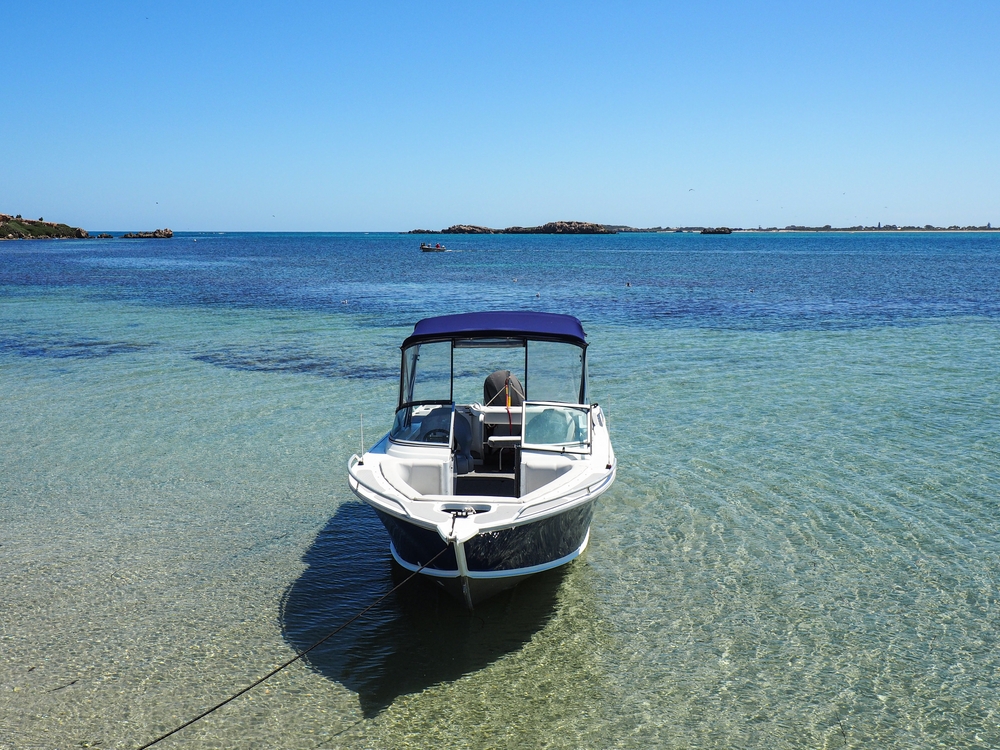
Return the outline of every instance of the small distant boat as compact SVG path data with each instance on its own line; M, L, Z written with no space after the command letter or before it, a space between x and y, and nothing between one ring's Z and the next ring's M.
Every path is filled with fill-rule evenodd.
M614 483L617 467L604 413L587 392L586 337L578 318L541 312L478 312L421 319L402 345L401 383L394 426L376 445L348 462L350 490L374 509L389 533L391 555L401 567L429 577L470 608L536 573L568 564L586 549L596 500ZM511 369L491 370L499 363Z
M716 228L708 228L702 229L701 234L705 235L716 234L723 235L727 235L732 233L731 229L727 227L718 227Z
M421 243L420 247L422 252L446 252L447 248L438 243L431 245L427 243Z

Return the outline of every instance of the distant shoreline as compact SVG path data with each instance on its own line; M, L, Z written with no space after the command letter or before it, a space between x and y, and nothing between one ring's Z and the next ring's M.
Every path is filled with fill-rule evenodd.
M918 226L907 225L903 226L893 225L834 227L827 225L816 227L793 225L782 227L756 228L689 226L639 228L623 225L601 224L586 222L552 222L534 227L513 226L502 230L482 226L459 224L440 230L416 229L402 233L407 234L607 234L630 233L694 233L717 234L744 233L803 233L840 232L845 233L924 232L991 232L1000 229L991 226L991 222L983 226L957 226L939 227L930 225Z
M958 228L959 229L943 228L926 229L920 228L871 228L856 229L848 228L818 229L733 229L733 233L846 233L961 233L973 233L994 232L1000 230L1000 228L988 227Z
M939 226L885 225L867 226L859 225L847 227L790 225L783 227L760 227L755 228L690 226L637 228L632 226L573 221L559 221L531 227L514 226L500 229L474 225L456 225L440 230L418 229L400 232L389 231L384 233L430 235L469 234L542 234L601 235L644 233L740 234L749 233L967 233L1000 231L1000 227L992 227L991 222L983 226ZM113 239L113 235L106 233L91 235L84 229L41 219L32 220L0 213L0 241L30 239ZM122 233L118 236L127 239L170 239L174 233L167 228L151 231ZM203 230L214 235L216 230Z
M503 229L496 229L484 226L463 224L455 225L439 231L422 229L411 230L406 234L616 234L617 230L607 225L589 222L569 221L555 221L543 225L530 227L514 226Z

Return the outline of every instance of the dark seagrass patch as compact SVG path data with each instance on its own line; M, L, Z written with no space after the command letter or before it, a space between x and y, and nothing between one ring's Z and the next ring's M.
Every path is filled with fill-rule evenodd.
M398 377L398 369L371 363L353 362L312 351L303 347L281 348L266 347L248 348L231 347L218 349L193 355L194 360L233 370L240 371L274 373L305 374L333 378L366 379L386 379Z
M0 336L0 354L10 354L23 357L32 357L54 359L99 359L119 354L132 353L149 348L152 344L83 338L77 339L66 337L36 335Z

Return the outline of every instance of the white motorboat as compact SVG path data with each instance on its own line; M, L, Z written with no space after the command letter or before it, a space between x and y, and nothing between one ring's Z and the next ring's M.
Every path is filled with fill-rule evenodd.
M389 533L391 555L403 567L431 577L470 608L535 573L564 565L586 550L596 499L613 485L617 466L604 413L598 404L589 402L586 359L587 344L581 322L573 316L534 312L479 312L422 319L403 343L399 397L393 427L372 449L349 460L349 485L357 496L374 508Z

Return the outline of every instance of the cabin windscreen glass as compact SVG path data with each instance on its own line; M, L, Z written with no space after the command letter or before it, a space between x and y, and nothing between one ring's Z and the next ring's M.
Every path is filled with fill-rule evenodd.
M586 403L585 358L585 348L576 345L562 342L536 341L529 341L527 355L527 376L525 384L528 398L533 401L559 402L577 404Z
M524 428L522 447L546 450L558 450L570 452L580 452L589 450L591 438L590 431L590 406L571 406L554 403L540 403L527 402L524 406Z
M390 439L394 441L425 443L450 444L453 407L430 404L415 404L397 410L395 419L389 435Z
M453 353L454 373L453 386L454 402L460 404L486 403L485 380L495 371L510 371L518 383L524 383L524 342L519 340L512 343L504 342L496 343L490 342L483 346L471 346L457 342Z
M400 390L400 404L429 401L446 402L451 401L451 341L418 344L408 347L403 354Z

